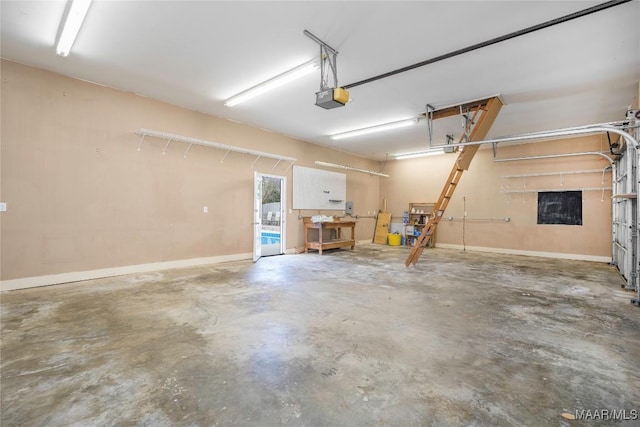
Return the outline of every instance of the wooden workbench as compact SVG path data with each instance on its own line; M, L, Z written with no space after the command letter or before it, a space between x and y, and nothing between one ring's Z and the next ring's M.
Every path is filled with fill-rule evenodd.
M350 246L353 250L355 246L355 231L356 221L313 222L310 217L303 217L305 239L304 244L305 254L310 249L318 250L321 256L324 249L331 249L340 248ZM324 240L323 233L324 230L332 230L336 237L328 240ZM313 229L318 231L318 240L312 242L309 238L309 230ZM350 239L342 238L341 228L351 228L351 234Z

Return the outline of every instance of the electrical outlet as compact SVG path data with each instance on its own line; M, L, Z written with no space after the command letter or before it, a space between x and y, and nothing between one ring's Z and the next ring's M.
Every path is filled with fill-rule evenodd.
M7 210L7 204L3 202L1 203L0 204L0 212L6 212Z
M209 207L205 206L203 208L203 213L208 213L208 208Z

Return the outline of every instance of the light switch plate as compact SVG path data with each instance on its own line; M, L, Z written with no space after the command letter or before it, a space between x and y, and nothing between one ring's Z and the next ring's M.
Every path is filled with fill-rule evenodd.
M0 212L6 212L7 210L7 204L3 202L0 202Z
M208 213L208 208L209 207L205 206L203 208L203 213Z

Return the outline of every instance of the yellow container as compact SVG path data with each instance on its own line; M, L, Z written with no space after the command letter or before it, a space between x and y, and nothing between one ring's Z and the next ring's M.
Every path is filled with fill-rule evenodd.
M401 244L401 235L399 234L388 234L388 244L391 246L400 246Z

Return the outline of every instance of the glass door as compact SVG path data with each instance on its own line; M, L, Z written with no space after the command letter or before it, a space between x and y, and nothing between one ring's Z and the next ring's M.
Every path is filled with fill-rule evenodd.
M286 184L286 177L263 174L255 172L254 195L254 249L253 260L257 261L260 257L265 256L277 255L285 253L286 247L285 228L285 218L286 200L285 196Z

